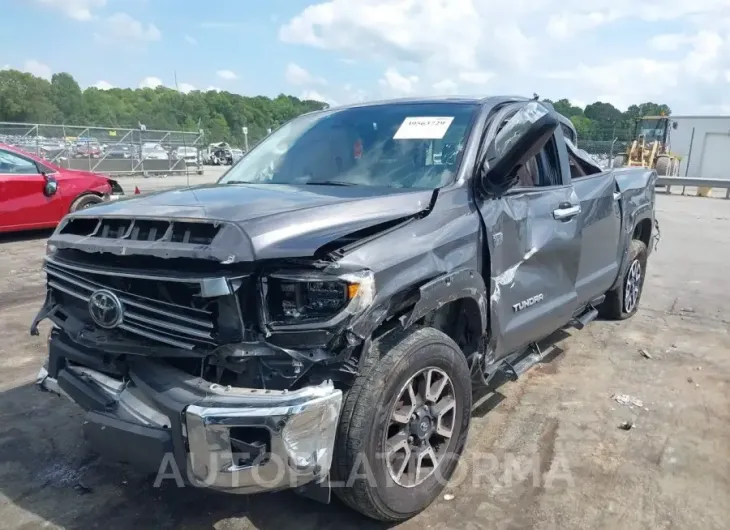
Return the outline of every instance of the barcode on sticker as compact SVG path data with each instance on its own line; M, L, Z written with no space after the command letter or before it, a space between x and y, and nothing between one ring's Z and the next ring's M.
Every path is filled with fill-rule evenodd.
M407 117L403 122L395 134L393 138L402 140L409 139L435 140L442 139L445 135L454 118L455 117Z

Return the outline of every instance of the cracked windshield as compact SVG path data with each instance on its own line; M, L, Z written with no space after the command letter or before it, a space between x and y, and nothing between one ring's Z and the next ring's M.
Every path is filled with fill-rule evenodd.
M438 188L450 182L458 166L470 123L477 107L473 104L436 103L432 104L407 104L360 107L326 111L300 117L285 125L270 135L221 178L221 184L252 183L368 186L406 188Z

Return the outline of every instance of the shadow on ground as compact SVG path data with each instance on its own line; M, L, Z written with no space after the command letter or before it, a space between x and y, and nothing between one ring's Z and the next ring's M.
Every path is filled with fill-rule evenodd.
M337 499L327 506L288 492L247 496L218 493L189 486L179 489L171 479L154 488L154 476L140 474L129 466L112 463L96 456L84 441L82 431L83 413L77 406L55 395L40 391L31 383L0 393L0 491L15 508L5 513L15 513L8 523L13 527L37 527L44 521L68 529L85 529L98 527L131 529L140 527L209 529L216 528L255 528L263 530L279 530L283 528L312 529L380 529L389 527L365 518L345 507ZM482 396L488 396L474 411L475 416L484 416L501 402L499 388L510 379L500 378L491 389L476 391L475 402ZM547 367L562 350L554 346L543 361ZM566 334L559 332L553 341L562 339Z
M35 230L18 232L4 233L0 233L0 246L4 243L19 242L43 239L48 239L53 232L52 228L47 230Z

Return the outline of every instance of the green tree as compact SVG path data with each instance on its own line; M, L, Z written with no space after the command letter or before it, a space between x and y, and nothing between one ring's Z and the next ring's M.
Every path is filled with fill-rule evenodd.
M73 123L82 123L86 117L84 97L78 84L70 74L64 72L53 74L50 87L51 101L60 112L60 117L64 122Z
M553 103L552 103L555 110L559 113L569 118L576 116L583 116L585 112L581 108L574 105L570 103L569 99L561 99Z
M0 117L3 121L44 123L52 122L58 118L60 110L54 105L51 96L51 85L47 80L22 72L14 70L0 71Z
M301 114L327 108L327 103L308 100L304 101L290 95L280 94L274 99L262 96L249 97L228 92L195 91L185 94L163 87L152 89L119 89L101 90L91 87L83 91L69 73L54 73L51 82L16 70L0 71L0 121L97 126L115 128L137 128L141 122L149 129L205 131L207 141L228 141L237 145L244 144L243 127L248 129L249 144L253 145L266 135L268 131ZM582 109L564 98L552 103L556 111L571 119L576 128L580 140L610 141L615 137L626 140L633 130L633 120L646 115L671 114L668 105L651 102L632 105L623 113L609 103L595 102Z

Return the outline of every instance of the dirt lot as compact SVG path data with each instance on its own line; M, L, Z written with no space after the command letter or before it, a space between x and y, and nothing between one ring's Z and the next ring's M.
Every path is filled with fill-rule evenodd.
M649 278L639 314L627 323L594 322L585 330L559 339L549 361L483 399L476 409L470 441L458 475L442 499L417 518L400 526L405 529L632 528L726 528L730 515L730 349L729 323L730 203L723 200L660 195L657 208L664 238L649 265ZM39 270L44 244L42 233L32 238L4 240L0 245L0 528L137 528L296 529L373 528L379 527L335 504L323 506L287 493L244 498L173 486L152 487L152 480L126 467L106 462L90 453L81 436L82 415L74 405L34 389L33 379L44 358L44 339L28 337L28 325L41 303L44 288ZM618 404L611 395L624 393L642 400L642 406ZM636 422L633 430L621 430L618 425L629 420Z

